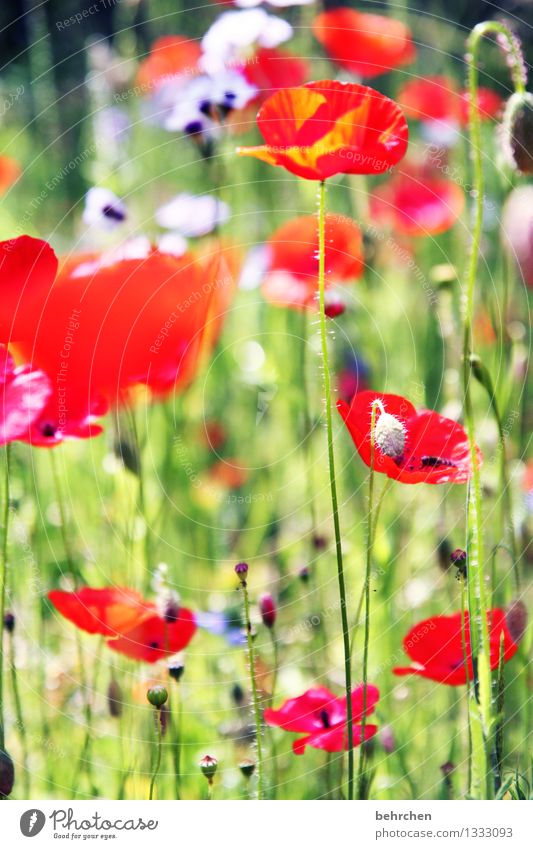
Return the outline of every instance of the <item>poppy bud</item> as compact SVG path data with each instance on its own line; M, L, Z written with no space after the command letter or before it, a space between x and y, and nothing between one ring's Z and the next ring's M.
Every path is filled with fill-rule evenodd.
M502 125L502 142L505 155L510 165L522 174L533 174L533 96L529 92L521 93L516 92L510 97L505 109Z
M147 698L150 704L159 709L164 705L168 698L168 694L167 689L160 685L156 685L148 689L147 694Z
M169 675L174 681L179 682L181 679L185 670L185 666L182 663L176 662L168 665L168 671Z
M491 399L494 397L494 389L492 379L488 370L478 355L472 354L470 357L470 363L474 376L479 383L485 388Z
M248 779L252 776L255 770L256 765L254 761L247 759L239 763L239 768L243 776Z
M245 698L245 694L243 689L239 683L235 683L232 688L231 693L232 699L237 707L241 707L244 703Z
M403 455L405 444L405 430L403 424L394 416L382 411L374 427L374 435L375 441L381 452L387 456L393 458L397 458Z
M467 561L467 553L462 549L455 549L450 556L450 560L453 565L457 568L457 577L466 577Z
M335 318L341 315L345 312L346 308L345 303L337 296L330 294L327 298L325 305L325 315L330 318Z
M6 798L11 794L14 784L15 778L15 774L13 762L11 758L7 752L0 750L0 798Z
M511 602L507 607L505 613L505 619L510 636L515 644L520 643L526 631L528 620L528 614L526 606L522 601L518 599Z
M235 572L239 578L242 586L245 587L246 585L246 577L248 572L248 568L249 568L247 563L242 562L235 565Z
M261 596L259 605L263 623L267 628L272 629L274 626L277 614L277 611L275 603L271 595L267 593Z
M218 765L218 762L216 758L209 755L206 755L200 760L199 765L203 775L208 779L209 783L212 783L213 778L216 773Z
M380 741L383 748L386 753L390 754L395 751L395 740L393 732L391 726L385 726L381 729L380 736Z
M4 628L8 634L13 634L15 627L15 617L13 613L9 611L7 611L4 616Z
M443 538L438 542L437 549L437 554L438 564L442 571L445 572L449 569L450 563L451 553L451 546L447 538Z
M110 715L115 718L119 718L122 714L123 710L122 690L119 684L114 678L109 683L107 692L108 708Z

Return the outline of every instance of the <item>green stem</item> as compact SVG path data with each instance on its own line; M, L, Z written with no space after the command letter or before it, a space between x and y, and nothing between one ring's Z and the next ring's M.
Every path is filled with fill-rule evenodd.
M160 710L156 709L156 719L158 731L157 737L156 760L151 780L149 792L149 801L153 800L153 795L156 779L160 770L162 755L162 724Z
M24 799L30 799L30 782L29 759L27 736L22 707L16 665L14 634L12 632L9 636L9 660L11 679L11 686L15 711L16 722L19 735L22 755Z
M248 592L246 581L242 578L241 587L243 592L246 636L247 634L248 660L250 673L250 677L256 732L257 762L257 773L258 777L257 794L259 800L263 799L264 793L264 769L262 749L262 729L258 690L256 681L255 658L255 651L253 643L251 619L250 618L250 608Z
M348 786L347 795L349 800L353 799L354 785L353 717L351 694L351 668L350 635L348 620L342 549L335 470L331 397L331 381L329 367L325 305L325 181L321 181L319 191L318 220L319 252L319 296L320 330L323 365L329 476L334 527L340 603L344 654L346 706L347 710L348 776Z
M361 721L361 745L359 761L358 788L358 798L362 800L365 796L365 745L364 747L366 721L367 701L368 669L369 642L370 630L370 586L373 543L374 539L373 520L374 498L374 471L376 410L379 404L374 402L372 406L370 436L370 463L367 532L366 559L366 565L364 587L365 612L364 623L363 679L363 711Z
M7 584L7 552L9 525L10 469L10 443L5 445L5 459L2 526L2 542L0 550L0 751L5 749L4 691L3 681L4 663L4 638L3 640Z
M484 182L480 118L478 106L478 62L481 39L488 34L498 34L506 40L513 63L512 74L516 91L524 91L525 87L522 75L523 62L517 43L504 25L491 21L477 25L468 37L468 83L470 100L469 123L469 140L473 164L473 178L475 201L475 214L466 279L466 288L463 324L463 376L465 421L469 444L472 469L472 477L467 510L468 546L468 568L467 572L472 654L475 678L474 692L478 701L483 737L483 746L474 746L474 756L477 761L475 773L476 779L469 790L474 797L486 794L491 795L489 774L490 754L490 739L492 735L492 699L489 691L483 698L483 688L491 688L490 649L487 615L487 601L491 600L485 586L483 546L483 519L480 471L475 438L475 423L470 387L475 284L477 280L483 221ZM470 701L470 726L475 725L474 707ZM475 686L480 680L483 687Z

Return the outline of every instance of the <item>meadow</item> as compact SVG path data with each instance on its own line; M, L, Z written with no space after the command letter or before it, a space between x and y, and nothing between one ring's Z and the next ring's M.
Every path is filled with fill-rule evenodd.
M469 30L441 13L420 13L408 3L343 6L315 3L208 3L197 8L97 0L27 12L29 47L0 71L0 354L2 374L0 585L0 795L12 799L530 799L533 795L531 642L533 463L531 452L530 310L533 281L533 99L527 77L530 23L503 12ZM50 48L60 37L84 69L61 88L62 63ZM97 34L99 21L114 13L114 39Z

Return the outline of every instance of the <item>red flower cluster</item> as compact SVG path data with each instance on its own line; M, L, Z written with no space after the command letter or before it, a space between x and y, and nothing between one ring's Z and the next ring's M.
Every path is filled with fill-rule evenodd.
M269 268L262 284L262 291L268 301L279 306L288 306L298 309L316 307L318 268L318 241L317 220L315 216L302 216L288 221L276 230L267 241L269 256ZM344 283L360 277L364 268L361 232L354 220L329 214L325 218L325 265L327 289L338 283Z
M427 176L423 170L410 167L406 172L396 175L373 192L370 198L370 211L373 220L390 225L397 232L411 236L421 236L436 235L450 229L463 211L465 204L464 192L461 187L454 182L435 176Z
M341 7L319 14L314 23L313 30L315 36L335 63L349 72L367 78L372 78L413 61L416 53L409 28L399 21L388 17L360 12L348 7Z
M298 697L288 700L278 709L267 709L264 714L265 722L270 725L279 727L287 731L306 734L292 743L294 754L303 754L307 746L331 752L345 751L348 747L346 699L337 697L324 687L310 689ZM353 741L355 746L360 745L362 741L362 728L359 723L363 716L364 688L360 684L352 693ZM372 713L379 698L379 691L374 685L367 685L366 717ZM371 738L378 730L377 725L365 724L365 740Z
M396 675L415 674L437 682L456 686L465 684L467 680L463 647L463 629L469 680L473 679L472 657L469 622L469 613L465 611L464 616L459 612L449 616L435 616L416 624L405 637L403 643L405 651L413 662L410 667L398 667L393 670ZM506 624L504 610L495 609L487 613L489 628L490 650L490 664L492 671L498 667L501 641L503 635L504 661L509 661L519 648L513 640Z
M152 663L186 648L196 630L195 615L187 608L179 607L164 617L159 614L155 604L144 600L140 594L128 588L106 588L98 589L85 587L75 592L51 591L48 595L49 600L62 615L82 630L92 634L99 634L106 638L109 648L135 660Z
M470 479L472 468L467 435L461 425L430 410L417 411L407 399L397 395L363 391L354 396L350 405L340 399L336 405L348 429L361 458L367 466L371 466L371 427L373 406L377 402L374 433L374 470L401 482L411 484L423 482L432 484L449 483L464 483ZM478 458L481 463L481 453L478 449Z
M255 147L242 147L237 149L238 154L255 157L273 165L282 166L295 175L306 179L322 181L340 173L360 174L383 173L401 160L407 150L408 128L401 110L393 101L367 86L325 80L309 83L301 87L284 89L275 93L264 104L257 115L257 124L266 144Z
M451 78L444 76L435 76L411 80L401 88L397 98L407 117L422 121L440 121L453 122L463 126L467 125L469 110L469 95L467 91L459 91ZM486 120L496 117L501 111L503 106L503 99L495 92L488 88L480 87L478 91L478 106L481 119Z
M131 258L123 253L75 256L65 260L56 278L57 261L50 247L39 240L22 237L0 245L2 260L0 271L3 301L0 307L0 341L15 343L21 356L54 379L53 394L41 416L32 425L27 439L34 444L51 446L67 437L90 437L102 430L93 424L95 417L103 415L109 407L125 400L136 385L145 384L156 394L185 386L193 377L205 351L214 344L233 286L224 251L217 248L204 257L187 253L179 258L153 249Z

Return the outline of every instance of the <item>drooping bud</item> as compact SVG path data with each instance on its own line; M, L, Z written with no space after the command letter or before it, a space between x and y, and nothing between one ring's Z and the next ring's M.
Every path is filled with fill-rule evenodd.
M123 697L122 690L119 684L115 679L111 679L109 683L107 692L108 708L110 715L115 718L119 718L122 714L123 710Z
M450 565L451 551L451 546L447 538L443 538L438 542L437 549L437 554L438 564L441 570L445 572L449 569Z
M450 560L452 564L457 568L457 577L466 578L467 572L467 553L462 549L458 548L453 551L450 556Z
M7 798L11 794L15 780L15 773L13 761L6 751L0 750L0 798Z
M504 154L510 165L521 173L528 175L533 174L533 95L528 92L521 93L516 92L509 98L505 110L502 125L502 142Z
M260 597L259 603L260 611L263 623L267 628L272 629L274 626L277 614L276 606L273 598L269 593L265 593Z
M248 779L252 776L255 770L256 766L255 762L249 759L245 759L239 763L239 768L243 776Z
M156 685L148 689L147 694L147 699L151 705L159 709L164 705L168 698L168 693L165 687L160 685Z
M399 458L403 456L405 445L405 429L402 423L394 416L383 411L377 420L374 429L374 439L381 452L387 456L393 458Z
M505 613L505 619L510 636L515 644L520 643L526 631L528 622L528 613L525 604L519 599L512 601L507 607Z
M209 783L212 783L214 776L216 773L218 765L218 761L214 756L206 755L200 760L199 765L203 775L208 779Z
M8 634L13 634L15 627L15 617L13 613L9 611L4 614L4 628Z
M235 567L235 572L239 578L242 586L245 587L246 585L246 579L248 572L248 568L249 570L248 564L244 562L239 562Z
M184 664L179 662L175 662L168 665L168 669L169 675L175 682L179 682L184 674L185 668Z

